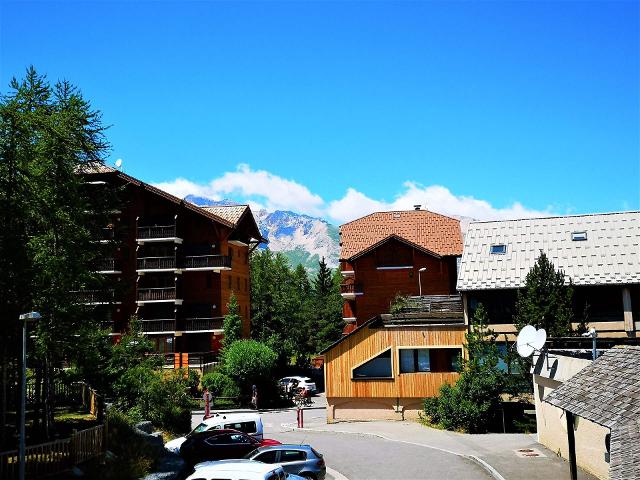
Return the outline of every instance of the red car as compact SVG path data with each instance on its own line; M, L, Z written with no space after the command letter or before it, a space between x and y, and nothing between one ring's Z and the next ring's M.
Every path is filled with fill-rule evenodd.
M280 445L281 442L271 439L257 440L251 436L237 430L225 429L211 430L189 435L180 447L180 454L188 463L193 464L205 461L227 459L238 459L244 457L246 454L259 447L274 445Z

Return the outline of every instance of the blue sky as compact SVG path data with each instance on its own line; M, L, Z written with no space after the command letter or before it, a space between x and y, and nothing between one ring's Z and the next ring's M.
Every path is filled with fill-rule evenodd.
M64 77L74 82L104 115L113 149L110 162L122 157L126 172L180 195L189 193L251 201L255 205L320 215L338 223L377 209L408 208L419 202L436 211L485 218L640 209L640 47L638 2L257 2L5 2L0 3L0 86L5 93L11 76L20 76L30 63L53 80Z

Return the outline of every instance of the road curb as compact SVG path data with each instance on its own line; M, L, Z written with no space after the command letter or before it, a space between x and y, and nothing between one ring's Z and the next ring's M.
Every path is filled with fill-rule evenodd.
M282 423L281 426L292 430L305 431L311 431L329 433L337 433L357 435L363 435L372 436L395 442L409 444L439 451L461 457L469 460L483 468L484 470L496 480L506 480L495 468L485 461L475 455L471 455L425 444L390 438L382 434L366 432L356 432L341 430L333 430L317 428L311 428L305 427L301 428L294 424L286 423Z

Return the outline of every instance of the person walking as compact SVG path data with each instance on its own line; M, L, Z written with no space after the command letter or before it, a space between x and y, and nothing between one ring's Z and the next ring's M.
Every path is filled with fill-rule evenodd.
M258 391L257 387L254 383L252 386L252 394L251 403L252 407L256 410L258 409Z

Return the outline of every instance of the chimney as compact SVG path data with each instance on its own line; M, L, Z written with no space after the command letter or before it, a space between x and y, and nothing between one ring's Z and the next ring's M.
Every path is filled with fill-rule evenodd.
M414 204L414 210L419 210L421 209L421 205L420 204L416 204L415 206Z

